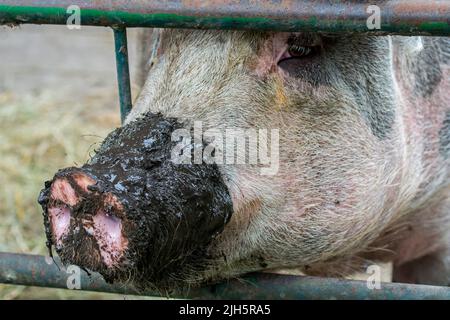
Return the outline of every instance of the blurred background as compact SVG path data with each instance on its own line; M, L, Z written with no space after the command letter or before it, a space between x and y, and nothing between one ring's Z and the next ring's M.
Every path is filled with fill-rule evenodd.
M63 26L46 26L24 25L19 27L0 27L0 251L39 254L46 254L44 230L41 210L36 200L45 180L51 179L54 173L60 168L73 165L79 165L86 161L109 132L120 124L113 35L111 29L100 27L83 27L79 30L70 30ZM0 285L0 299L22 299L47 298L56 299L79 298L113 298L117 299L134 298L129 296L4 285ZM136 52L132 32L129 38L130 61L132 76L136 70L135 60ZM134 97L136 96L136 88L134 84Z

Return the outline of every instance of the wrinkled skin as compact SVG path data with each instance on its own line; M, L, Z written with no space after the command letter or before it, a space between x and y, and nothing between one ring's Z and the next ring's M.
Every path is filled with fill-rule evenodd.
M202 121L203 129L228 127L280 129L279 171L273 176L260 175L259 165L217 165L232 202L233 213L221 232L203 246L201 262L193 267L189 259L177 270L167 271L165 285L169 287L201 284L264 269L295 268L312 275L343 276L360 270L376 261L394 261L394 280L447 285L450 279L449 245L450 213L450 41L444 38L348 36L220 31L155 30L143 33L142 41L152 43L146 47L156 48L146 60L149 72L139 97L125 125L132 126L135 120L149 113L176 120L189 129L194 121ZM286 50L295 46L313 48L313 54L290 57ZM101 271L101 262L93 263L88 259L76 263ZM144 260L150 264L132 272L142 274L153 268L151 259ZM148 273L148 283L156 283ZM112 280L122 277L111 275ZM66 262L74 261L68 256Z

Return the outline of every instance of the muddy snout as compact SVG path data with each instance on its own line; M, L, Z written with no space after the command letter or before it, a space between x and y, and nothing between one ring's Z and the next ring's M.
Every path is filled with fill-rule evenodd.
M102 273L107 280L128 280L131 273L140 284L152 284L165 283L168 278L179 278L184 268L196 268L202 260L207 260L207 246L223 229L232 215L232 201L217 166L212 164L179 164L171 161L171 151L177 142L171 141L171 133L182 126L174 119L164 119L161 115L148 114L142 118L112 132L104 141L94 157L80 168L72 167L58 171L52 180L47 182L39 197L39 202L43 208L48 247L54 247L63 262L67 264L74 264Z

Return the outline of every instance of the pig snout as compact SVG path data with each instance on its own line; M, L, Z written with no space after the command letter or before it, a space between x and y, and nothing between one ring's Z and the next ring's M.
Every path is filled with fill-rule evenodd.
M39 197L39 201L44 211L44 219L49 249L54 246L63 263L75 264L101 273L109 281L128 279L131 273L140 276L135 282L145 285L162 283L174 273L179 274L184 267L191 268L202 258L206 259L205 253L208 243L223 230L232 213L232 201L216 165L204 165L178 164L171 161L171 151L176 143L171 141L171 133L182 126L174 120L168 120L159 115L150 114L111 133L91 160L80 168L71 167L58 171L52 180L47 182Z

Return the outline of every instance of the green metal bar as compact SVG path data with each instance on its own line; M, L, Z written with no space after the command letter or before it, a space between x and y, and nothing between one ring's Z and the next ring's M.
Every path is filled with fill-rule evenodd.
M402 0L372 1L334 1L316 0L312 1L302 0L264 0L258 1L238 0L207 1L165 0L144 1L140 0L98 0L94 1L80 0L0 0L0 24L20 24L24 23L45 24L65 24L70 14L65 11L71 4L81 7L81 25L137 27L195 28L216 29L249 29L287 31L363 32L383 35L389 33L411 35L417 34L434 35L450 35L450 2L446 0ZM369 29L367 25L368 18L374 13L367 7L375 3L380 9L381 29Z
M177 292L160 292L150 291L140 292L130 287L119 285L110 285L105 283L99 274L93 273L89 276L84 271L77 269L80 275L79 282L81 290L128 294L133 294L159 296L168 296L178 298L213 299L341 299L450 299L450 287L441 287L392 283L382 283L380 289L368 289L366 281L356 281L327 278L290 276L265 273L252 274L217 285ZM74 269L62 267L57 260L59 267L53 262L51 258L35 255L7 253L0 253L0 283L68 289L68 283L74 283Z
M126 117L131 110L132 106L132 101L130 83L130 78L128 58L127 36L125 28L118 27L114 28L113 27L115 46L116 66L117 70L117 76L119 92L120 110L121 118L122 124Z

